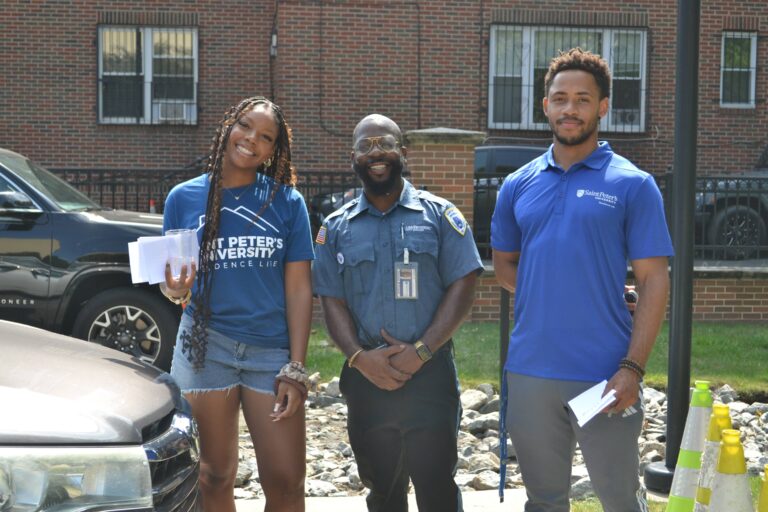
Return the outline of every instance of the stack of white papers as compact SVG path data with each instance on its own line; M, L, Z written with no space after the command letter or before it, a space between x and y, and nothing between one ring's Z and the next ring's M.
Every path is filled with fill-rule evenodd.
M145 282L156 284L165 281L165 268L174 250L172 237L164 236L151 236L147 237L141 237L135 242L128 243L128 248L132 280L133 284ZM197 254L197 239L195 238L194 254ZM194 262L197 266L197 257Z
M596 415L606 407L615 401L615 390L611 389L605 396L602 396L607 384L607 380L604 380L585 391L568 402L577 419L578 424L581 428Z

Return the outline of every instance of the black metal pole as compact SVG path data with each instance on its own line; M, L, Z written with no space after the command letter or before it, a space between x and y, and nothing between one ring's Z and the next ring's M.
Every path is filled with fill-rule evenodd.
M678 0L675 106L675 142L672 197L674 202L672 232L675 255L672 261L667 406L666 455L664 464L656 463L646 467L644 479L647 487L652 490L668 493L671 487L672 477L679 453L689 402L692 308L694 197L695 189L697 129L700 0Z

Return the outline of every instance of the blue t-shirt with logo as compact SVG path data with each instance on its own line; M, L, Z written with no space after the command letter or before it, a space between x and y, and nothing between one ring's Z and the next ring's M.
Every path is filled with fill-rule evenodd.
M267 208L257 217L264 203L269 199L276 181L258 173L255 183L249 186L222 190L219 229L216 243L213 280L210 298L210 328L242 343L273 348L288 348L289 344L284 287L284 265L289 262L313 260L314 255L307 209L302 196L292 187L280 185ZM169 194L164 209L164 230L187 228L196 229L200 243L206 219L205 211L210 184L209 175L205 174L175 186ZM194 307L190 302L183 313L192 316ZM192 293L197 291L196 283Z
M673 255L661 194L652 176L613 152L607 143L601 142L594 152L566 172L557 166L550 150L506 178L499 192L491 227L492 249L520 253L514 307L515 324L511 337L505 369L511 372L545 378L584 381L608 380L617 370L620 359L626 356L632 328L632 320L623 298L628 260Z

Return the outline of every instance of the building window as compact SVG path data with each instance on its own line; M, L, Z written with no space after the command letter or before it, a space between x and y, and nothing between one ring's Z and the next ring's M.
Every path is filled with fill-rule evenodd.
M722 36L720 103L722 107L755 108L756 50L757 34L742 32L724 32Z
M559 51L577 47L602 55L610 65L612 71L611 104L608 115L601 121L600 130L615 132L640 132L645 130L646 52L646 34L645 30L531 26L493 25L491 29L489 75L489 129L515 129L548 130L549 126L543 112L544 78L550 61Z
M98 33L99 53L98 70L99 74L98 101L99 122L110 124L197 124L198 49L197 44L197 30L193 28L169 28L101 26Z

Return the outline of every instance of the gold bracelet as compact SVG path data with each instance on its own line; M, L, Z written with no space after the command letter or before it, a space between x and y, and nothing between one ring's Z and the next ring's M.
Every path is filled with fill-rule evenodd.
M174 297L169 294L161 286L161 291L166 298L171 302L177 305L183 305L187 303L191 298L191 289L188 289L185 295L181 297Z
M348 362L348 366L349 368L353 368L353 364L358 355L364 351L364 350L365 349L361 348L354 353L349 357Z

